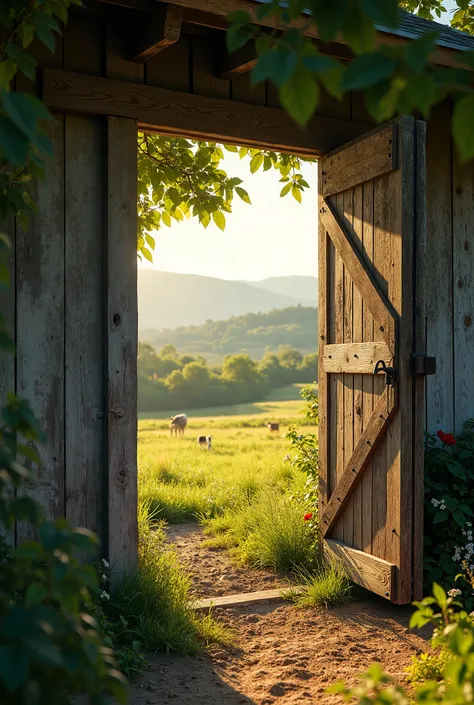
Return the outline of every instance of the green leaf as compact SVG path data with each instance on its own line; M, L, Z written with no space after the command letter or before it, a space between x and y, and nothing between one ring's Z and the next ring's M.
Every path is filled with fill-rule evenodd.
M55 39L52 32L50 28L43 24L36 27L36 33L38 37L45 46L49 49L51 53L54 53L55 47Z
M0 115L0 155L4 156L8 162L15 166L20 166L25 163L28 155L29 143L28 139L20 132L12 121L3 115Z
M461 160L466 161L474 157L474 94L470 94L458 100L454 107L452 123L454 140L458 149Z
M388 78L394 72L396 65L394 61L381 52L372 52L358 57L349 65L342 78L342 88L346 91L354 90L352 91L362 90L375 85Z
M279 86L289 79L297 66L298 56L295 51L281 51L275 49L259 56L256 64L251 73L251 84L253 85L266 80L270 80Z
M425 67L431 54L435 48L435 43L439 33L435 31L433 32L429 32L419 39L413 40L407 43L404 49L404 55L407 63L414 71L422 71Z
M146 235L145 233L145 239L151 250L154 250L156 245L155 240L148 232Z
M295 184L293 184L292 187L292 194L295 200L300 203L302 202L302 197L301 192Z
M448 470L456 477L463 480L466 480L466 473L463 467L459 462L450 459L447 463Z
M257 153L259 154L255 154L251 160L250 165L250 170L252 174L256 172L260 168L263 163L264 159L264 155L261 153Z
M243 201L248 204L252 204L249 196L246 190L240 187L236 187L236 192Z
M442 587L439 584L435 583L433 585L433 595L439 605L442 607L446 606L447 601L447 597L446 593Z
M253 31L250 27L233 24L228 28L226 35L226 41L229 54L244 46L248 43L253 36Z
M466 522L466 518L462 511L458 509L453 512L452 516L455 522L462 528L464 528Z
M433 518L433 524L436 524L446 520L447 518L447 514L444 512L440 511L435 514Z
M235 145L232 145L224 144L224 148L228 151L231 152L238 153L239 150L238 149Z
M0 62L0 89L8 90L10 82L16 74L16 63L9 59Z
M48 596L48 590L42 585L37 583L33 583L28 586L25 596L25 606L28 608L36 605L44 601Z
M317 107L319 99L319 89L316 81L314 77L311 73L304 65L300 65L291 78L281 86L279 94L282 105L300 126L305 126L315 111Z
M371 19L376 24L378 24L388 28L394 28L397 26L398 12L398 4L396 0L361 0L361 8Z
M292 188L293 184L290 182L291 183L287 183L282 189L280 193L280 197L283 197L289 193Z
M171 219L169 213L165 211L165 212L162 213L162 220L164 224L168 227L171 227Z
M214 222L221 231L225 231L226 222L224 214L220 211L216 211L212 213L212 218Z

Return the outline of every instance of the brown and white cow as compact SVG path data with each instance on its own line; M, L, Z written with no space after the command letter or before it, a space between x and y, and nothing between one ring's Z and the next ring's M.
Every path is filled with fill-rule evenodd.
M270 432L279 432L279 424L277 423L270 423L270 421L267 425L267 429L268 428Z
M184 435L184 431L187 424L187 417L184 413L171 417L170 427L170 434L172 437L173 431L176 436L179 434L182 438Z

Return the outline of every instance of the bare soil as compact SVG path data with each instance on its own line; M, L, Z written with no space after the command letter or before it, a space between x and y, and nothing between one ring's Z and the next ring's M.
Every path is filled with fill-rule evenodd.
M380 598L372 597L368 600L355 601L339 608L328 610L322 608L298 609L291 605L270 603L215 611L215 616L235 632L233 647L214 649L212 653L194 657L158 654L150 656L148 669L134 687L132 705L267 705L274 703L289 704L334 705L341 702L339 697L325 692L329 685L341 678L354 685L360 675L371 663L378 661L386 671L400 682L405 682L404 670L413 655L427 648L426 639L430 634L414 633L407 628L412 608L394 606ZM225 552L202 548L202 532L196 524L186 527L170 527L170 537L182 552L183 560L193 573L196 586L196 596L205 597L246 592L285 585L285 579L277 576L236 568Z
M169 540L177 547L180 558L187 571L193 578L193 593L196 598L208 598L285 587L291 583L291 577L284 574L276 574L265 570L251 569L247 566L243 567L232 560L228 551L220 548L211 547L203 545L208 537L203 534L202 528L196 523L186 523L188 524L170 525L166 529Z

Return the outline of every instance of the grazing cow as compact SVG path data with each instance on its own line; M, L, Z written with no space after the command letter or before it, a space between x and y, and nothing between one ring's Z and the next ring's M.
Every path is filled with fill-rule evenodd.
M185 414L179 414L171 418L170 427L169 425L171 437L175 432L175 435L179 435L184 436L184 431L187 424L187 418Z
M268 423L267 426L270 432L279 432L279 424L277 423Z
M197 443L198 441L198 445L202 448L206 447L208 451L209 450L210 450L212 446L212 437L209 435L200 435L202 436L198 436Z

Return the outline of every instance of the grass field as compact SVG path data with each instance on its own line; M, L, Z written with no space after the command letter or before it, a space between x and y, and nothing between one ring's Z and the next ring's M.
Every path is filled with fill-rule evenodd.
M146 419L139 421L139 494L161 518L173 523L199 520L220 544L238 549L241 560L282 568L288 551L282 545L280 557L275 557L275 545L286 534L291 544L291 551L298 550L303 564L303 554L309 550L310 542L302 520L304 508L293 496L302 495L306 477L302 472L293 467L286 457L290 451L289 442L283 436L289 425L296 424L308 432L315 432L315 427L303 427L304 418L301 414L303 406L298 387L283 389L283 399L270 399L260 403L247 405L247 414L241 406L216 410L202 410L199 416L190 414L184 439L169 436L167 418ZM198 434L212 433L213 449L209 452L200 449L195 441ZM280 434L270 434L265 425L269 419L280 422Z

